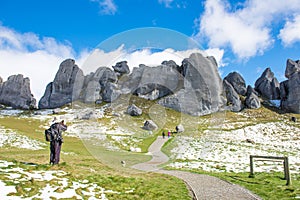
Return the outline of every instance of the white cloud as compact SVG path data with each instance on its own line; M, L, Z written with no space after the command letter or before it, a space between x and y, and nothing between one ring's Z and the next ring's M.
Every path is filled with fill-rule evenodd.
M149 49L138 50L133 52L128 52L125 50L123 44L117 49L110 52L104 52L103 50L97 49L94 50L83 64L81 68L82 68L85 74L96 71L97 67L104 66L110 67L114 65L118 62L126 60L130 68L137 67L141 64L144 64L148 66L155 66L160 65L163 61L167 60L171 60L175 61L179 65L181 65L182 60L189 57L191 53L197 53L195 52L201 53L206 56L214 56L219 66L223 66L222 58L223 58L224 51L219 49L211 49L205 50L193 49L182 51L178 51L171 49L166 49L162 51L158 52L153 52Z
M100 14L105 15L114 15L117 11L117 7L113 0L89 0L92 2L97 2L99 6L100 10Z
M41 38L37 35L33 33L20 33L4 26L0 25L0 75L5 81L9 76L17 74L22 74L26 77L30 78L32 92L38 101L43 94L47 84L53 80L61 62L67 58L76 58L70 44L66 43L61 43L50 37L43 37ZM81 61L83 56L88 54L84 52L77 57Z
M292 20L287 21L283 29L280 30L279 38L280 38L285 46L289 46L296 42L299 42L300 40L300 15L298 15Z
M198 38L204 38L208 39L209 45L211 47L230 47L234 53L241 59L246 59L259 54L263 54L267 49L271 48L274 41L274 35L276 31L273 25L277 23L281 20L287 19L291 14L300 13L300 5L298 0L287 0L283 1L279 0L248 0L243 4L239 4L240 7L234 9L227 1L215 0L207 0L205 3L205 10L200 18Z

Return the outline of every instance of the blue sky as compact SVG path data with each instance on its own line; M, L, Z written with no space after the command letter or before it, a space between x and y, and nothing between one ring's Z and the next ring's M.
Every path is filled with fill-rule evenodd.
M270 67L280 81L284 80L285 65L287 58L297 60L300 56L300 0L240 0L208 0L204 1L198 0L181 1L173 0L55 0L48 1L32 0L1 0L0 5L0 76L6 79L9 75L21 73L30 78L34 95L38 98L43 94L46 84L52 80L61 62L65 59L70 57L75 59L79 67L95 47L100 43L116 34L137 28L150 27L159 27L176 31L194 39L210 54L216 56L220 66L220 71L222 78L233 70L241 73L248 84L253 85L255 81L261 74L266 67ZM108 57L115 55L107 52L100 52ZM141 61L147 60L148 52ZM141 53L137 56L141 58Z

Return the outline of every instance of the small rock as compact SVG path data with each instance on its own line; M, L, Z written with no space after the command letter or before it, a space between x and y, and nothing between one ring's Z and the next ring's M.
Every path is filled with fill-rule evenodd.
M176 126L176 132L179 133L184 132L184 128L183 125L180 124Z
M148 121L145 121L143 128L143 129L151 131L155 130L159 127L151 120L146 120Z
M127 109L127 113L132 116L138 116L142 115L142 110L135 105L133 104L131 105L129 105Z
M254 141L250 139L246 139L246 142L253 144L255 144L255 142Z

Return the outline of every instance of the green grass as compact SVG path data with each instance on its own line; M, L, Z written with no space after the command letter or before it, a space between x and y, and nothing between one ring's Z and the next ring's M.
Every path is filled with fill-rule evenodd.
M62 170L68 173L66 177L72 180L82 180L86 179L108 190L118 191L122 194L105 194L110 199L171 199L190 199L189 193L183 181L170 176L152 173L141 173L133 170L128 167L122 168L120 164L120 158L124 159L129 166L141 162L147 161L151 158L142 154L127 152L115 152L107 151L100 147L97 147L87 150L86 145L86 141L82 141L77 138L71 137L65 137L62 152L72 152L72 154L61 154L61 164L53 166L48 165L49 159L49 148L35 151L10 147L6 147L0 148L0 160L12 161L21 167L26 168L27 166L21 163L35 163L37 166L29 170ZM40 141L44 142L43 128L39 128L42 122L28 118L5 117L0 119L0 125L12 129L18 133ZM15 185L17 189L17 195L32 195L46 184L45 182L33 182L28 181L21 184L12 183L6 178L0 175L0 179L12 185ZM113 166L120 165L120 168L111 167L109 163L105 163L105 159L114 162ZM154 137L147 139L144 149L156 138ZM25 194L28 187L33 188L30 193ZM135 188L132 193L124 193L131 188ZM104 159L102 163L100 159ZM98 154L100 157L96 158Z

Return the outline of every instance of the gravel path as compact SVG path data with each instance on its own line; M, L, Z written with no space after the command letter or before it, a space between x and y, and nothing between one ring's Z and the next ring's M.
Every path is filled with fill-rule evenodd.
M147 162L138 164L133 166L134 169L150 172L150 171L159 173L168 174L179 178L185 181L185 182L191 190L194 196L194 199L201 200L215 200L219 199L226 200L256 200L260 198L249 191L242 187L222 180L211 176L200 174L191 173L191 172L163 170L158 166L168 161L169 159L162 151L161 153L161 148L168 139L167 137L163 139L160 135L155 142L149 147L149 151L152 155L152 160Z

